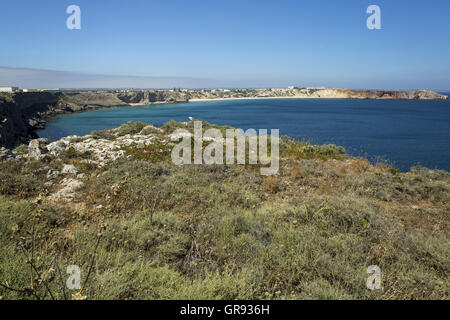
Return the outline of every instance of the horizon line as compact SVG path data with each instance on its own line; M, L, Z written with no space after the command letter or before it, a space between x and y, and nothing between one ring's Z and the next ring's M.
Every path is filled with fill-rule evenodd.
M0 72L0 86L4 86L17 87L27 89L49 89L56 88L59 90L150 90L185 89L278 89L287 88L291 86L298 88L305 88L313 86L322 85L314 81L315 85L311 85L307 84L299 85L292 83L288 85L232 85L237 80L221 80L187 76L150 76L134 75L90 73L49 69L42 69L27 67L0 66L0 71L5 70L10 72L11 80L1 77L5 75ZM440 89L425 87L405 88L359 87L346 87L331 85L326 85L327 89L375 90L394 91L429 90L440 92L450 92L450 88L446 89L440 88ZM40 86L32 85L34 81L41 83L54 84ZM80 82L96 82L93 84L84 86L77 84ZM62 85L56 85L58 80L53 79L52 75L59 76L59 80ZM133 83L136 85L118 85L118 80L129 84ZM142 81L147 82L157 82L152 85L143 85ZM278 78L271 81L280 81ZM112 82L109 86L106 82ZM267 82L271 80L263 80Z

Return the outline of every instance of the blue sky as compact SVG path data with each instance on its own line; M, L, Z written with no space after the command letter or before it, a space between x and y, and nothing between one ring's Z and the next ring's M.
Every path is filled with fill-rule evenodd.
M15 84L31 86L50 86L63 87L67 85L83 87L127 86L132 76L140 86L158 86L156 79L162 76L166 79L185 79L184 86L268 87L323 85L332 87L398 89L428 88L441 90L450 89L450 0L418 1L347 0L343 1L327 0L304 1L296 0L244 0L210 1L136 0L125 1L107 0L56 0L24 1L2 1L0 16L2 36L0 47L0 67L39 69L30 71L18 70L16 74L10 69L0 69L0 85ZM72 4L80 5L82 15L82 30L68 30L66 26L66 8ZM382 15L382 30L368 30L366 26L366 8L372 4L380 5ZM64 71L64 77L60 78L40 69ZM115 80L105 81L105 75L111 75ZM76 77L76 73L90 74Z

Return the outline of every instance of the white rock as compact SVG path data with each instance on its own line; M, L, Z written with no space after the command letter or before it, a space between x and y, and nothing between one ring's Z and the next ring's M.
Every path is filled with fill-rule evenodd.
M64 140L61 140L54 142L47 145L47 148L51 155L56 156L57 156L66 149L69 143Z
M35 159L41 159L48 150L47 149L45 146L45 141L38 139L34 139L30 141L28 148L29 157Z
M62 171L63 174L78 174L79 172L79 171L75 166L67 164L64 164Z
M188 132L177 132L179 133L174 134L176 133L171 134L170 139L171 137L171 141L176 141L180 140L180 139L185 137L189 138L192 137L192 134Z
M47 174L47 179L53 179L59 176L60 175L60 171L52 169L50 169Z
M80 181L75 179L69 178L64 178L61 183L64 187L60 190L49 197L51 200L68 199L73 198L75 195L77 190L79 190L83 185L84 184Z

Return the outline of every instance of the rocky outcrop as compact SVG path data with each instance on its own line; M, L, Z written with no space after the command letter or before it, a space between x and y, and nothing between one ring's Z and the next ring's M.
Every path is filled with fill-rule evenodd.
M64 164L63 168L61 172L63 174L75 174L75 175L79 173L79 171L74 165Z
M21 143L26 143L30 139L38 137L29 123L29 119L15 103L10 99L3 99L0 96L0 146L8 148L12 148Z
M37 160L42 159L46 156L45 155L48 151L46 147L49 141L44 138L40 138L42 139L34 139L29 142L28 149L28 154L29 158Z
M155 103L177 103L190 101L187 93L175 90L144 90L140 91L124 92L107 91L85 92L70 92L58 93L36 92L9 94L0 94L0 146L11 148L23 143L27 143L32 139L37 138L36 130L44 128L47 118L60 114L86 111L95 109L135 105L145 105Z
M82 188L84 184L79 180L72 178L64 178L60 183L63 187L63 188L53 194L49 196L49 200L54 200L52 201L61 200L69 200L75 196L77 191L81 188Z
M52 190L48 195L48 200L55 201L69 201L77 195L79 189L83 187L86 176L75 165L65 163L61 161L68 154L74 155L78 156L79 163L101 168L107 164L120 159L132 159L131 155L124 151L125 147L144 149L152 145L166 145L170 143L168 136L164 136L162 130L149 125L143 128L141 133L122 135L119 134L119 129L112 129L108 131L110 139L100 139L91 135L79 136L70 136L48 144L47 139L34 139L29 142L28 153L19 156L5 148L0 148L0 161L14 161L26 163L28 159L42 160L46 165L40 169L45 173L45 178L44 186ZM150 127L155 134L148 133Z
M120 100L129 104L138 105L143 105L155 103L180 103L189 101L189 96L187 93L173 90L175 91L139 91L120 93L116 95Z
M117 137L113 140L101 139L97 139L89 135L82 137L70 136L51 143L47 147L50 156L55 157L59 157L64 153L70 150L79 154L88 154L90 159L88 163L102 166L117 159L126 157L126 154L123 148L131 145L136 145L144 147L154 143L154 136L136 134L132 135L117 136L116 129L111 131ZM66 164L62 170L63 173L75 173L76 168L69 168Z
M446 96L430 90L399 91L370 90L359 90L337 89L333 89L331 90L319 90L314 93L320 97L325 97L328 95L332 95L335 93L341 97L345 98L356 99L395 99L418 100L446 100L449 98ZM335 91L330 93L329 91Z

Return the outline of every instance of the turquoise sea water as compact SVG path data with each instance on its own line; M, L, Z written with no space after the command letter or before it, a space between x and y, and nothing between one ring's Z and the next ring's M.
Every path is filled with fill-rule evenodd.
M344 146L351 155L366 156L371 160L376 160L380 157L387 160L400 169L407 170L414 165L419 164L432 168L444 169L450 171L450 101L371 100L313 99L271 99L269 100L248 100L218 101L116 108L91 111L83 113L58 116L48 122L47 128L39 132L40 136L55 140L68 135L85 135L94 130L114 128L130 120L138 120L156 125L160 125L169 120L188 121L188 117L201 118L209 122L222 125L226 124L241 129L280 129L280 134L315 143L326 144L331 143Z

